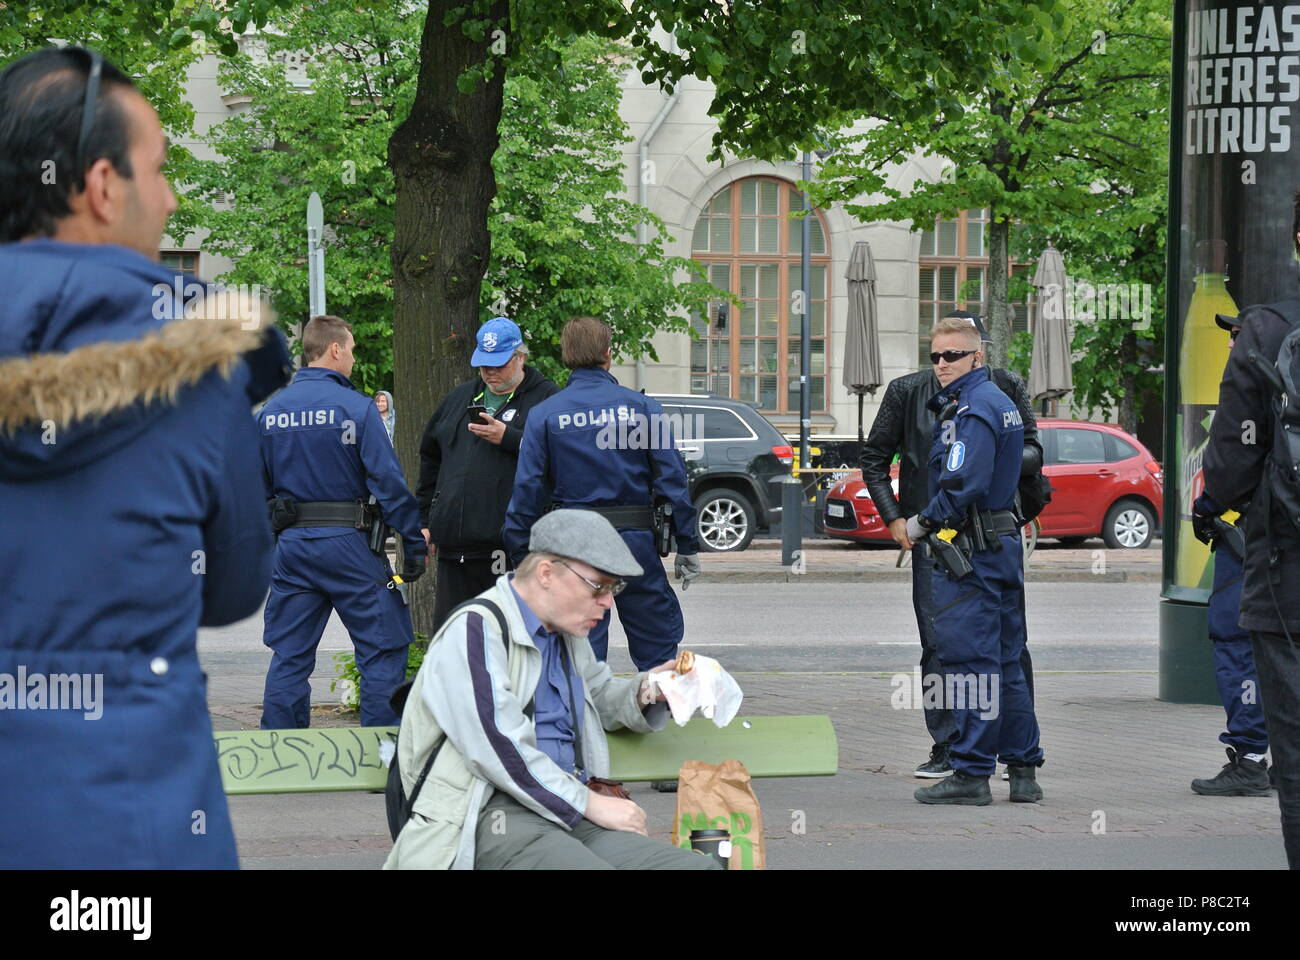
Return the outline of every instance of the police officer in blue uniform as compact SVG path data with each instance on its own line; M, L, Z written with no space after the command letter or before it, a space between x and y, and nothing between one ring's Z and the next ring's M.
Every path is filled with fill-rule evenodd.
M1011 801L1036 802L1043 796L1034 771L1044 762L1032 697L1020 660L1026 642L1023 581L1023 552L1013 506L1022 464L1023 420L1017 405L992 383L984 361L979 336L966 319L944 319L932 332L932 359L942 389L930 402L937 415L929 463L931 501L907 523L911 540L924 539L935 549L936 565L933 573L934 629L948 703L959 731L950 751L954 776L914 793L921 803L987 805L993 801L987 781L999 759L1009 767ZM970 571L946 568L949 542L967 559Z
M1196 537L1211 546L1214 556L1214 581L1208 605L1208 631L1212 645L1217 686L1226 715L1226 731L1218 738L1225 746L1229 761L1215 777L1194 779L1190 785L1194 793L1210 796L1269 796L1271 772L1265 756L1269 748L1269 738L1259 693L1259 685L1249 631L1239 626L1244 582L1245 515L1232 522L1222 516L1226 510L1204 492L1193 505L1193 527ZM1228 333L1233 349L1241 326L1237 318L1219 314L1215 321Z
M671 526L677 549L675 572L685 588L700 574L695 509L689 497L686 470L658 401L620 385L610 373L611 335L609 327L597 319L579 316L566 323L561 336L564 362L573 372L565 389L534 407L525 426L513 491L504 526L505 545L515 565L527 554L530 527L549 509L561 507L587 508L603 514L618 530L646 574L630 581L617 599L618 613L628 638L630 655L639 670L648 670L676 657L684 627L680 605L666 578L652 527L655 506L664 502L672 507ZM607 658L609 612L588 637L599 661Z
M376 405L351 384L354 339L349 324L336 317L313 317L303 329L304 367L258 414L263 462L272 502L272 526L278 535L271 589L265 608L264 642L274 653L266 681L262 729L309 727L310 681L318 644L333 608L351 635L361 678L360 707L362 726L395 725L399 720L388 703L393 690L404 680L408 645L414 640L410 616L393 584L391 568L381 546L372 551L372 532L379 521L393 528L403 541L403 581L411 582L423 574L428 549L419 526L417 503L408 489Z

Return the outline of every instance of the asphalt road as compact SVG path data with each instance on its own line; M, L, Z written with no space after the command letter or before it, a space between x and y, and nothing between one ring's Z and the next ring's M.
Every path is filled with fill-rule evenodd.
M685 645L720 660L731 672L890 672L911 670L919 650L909 582L710 583L705 580L680 595L687 624ZM1155 670L1157 663L1158 585L1102 582L1032 583L1026 596L1029 637L1036 671ZM230 627L200 631L199 650L210 679L210 700L214 703L260 703L261 686L271 654L261 643L262 623L260 615ZM328 690L328 680L336 674L332 655L352 648L342 624L334 616L320 645L313 685L317 702L337 700ZM633 672L622 628L616 623L611 634L611 666L618 672Z

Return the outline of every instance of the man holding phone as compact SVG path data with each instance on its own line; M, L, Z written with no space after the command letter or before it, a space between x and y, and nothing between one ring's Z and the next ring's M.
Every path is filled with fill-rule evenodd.
M531 408L560 390L557 385L526 363L528 352L519 327L507 317L496 317L483 324L476 335L476 348L470 360L480 375L452 390L431 418L420 444L421 467L416 492L424 535L438 561L434 628L439 627L454 607L493 586L509 565L500 533L512 491L524 423Z

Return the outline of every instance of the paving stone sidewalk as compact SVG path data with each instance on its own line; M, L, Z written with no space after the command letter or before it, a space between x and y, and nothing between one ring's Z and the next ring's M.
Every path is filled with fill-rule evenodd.
M835 777L756 781L772 868L861 867L979 868L998 867L1189 867L1284 868L1276 798L1206 798L1191 793L1190 779L1214 775L1225 760L1217 739L1224 719L1216 707L1162 703L1155 699L1155 671L1042 673L1036 677L1038 709L1047 764L1039 773L1046 798L1039 804L1009 804L1005 782L991 780L995 802L989 807L935 807L916 804L911 793L923 783L909 773L928 753L929 743L919 711L892 708L889 674L737 674L746 696L745 712L760 715L829 714L839 735L841 772ZM381 797L367 794L232 798L231 805L244 866L269 868L378 867L389 851ZM653 835L666 839L675 809L675 800L637 783L632 796L647 809ZM254 705L213 705L214 726L220 730L256 725L258 710ZM355 723L323 706L313 719L318 725Z

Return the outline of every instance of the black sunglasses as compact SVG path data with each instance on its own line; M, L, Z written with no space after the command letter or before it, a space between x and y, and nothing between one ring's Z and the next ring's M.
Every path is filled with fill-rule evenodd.
M932 365L938 365L941 359L949 363L954 363L961 359L979 351L973 350L950 350L939 352L933 352L929 355Z
M83 177L88 166L86 154L87 145L94 123L101 81L103 62L103 56L94 50L84 50L90 56L90 68L88 76L75 159L75 175L79 178Z

